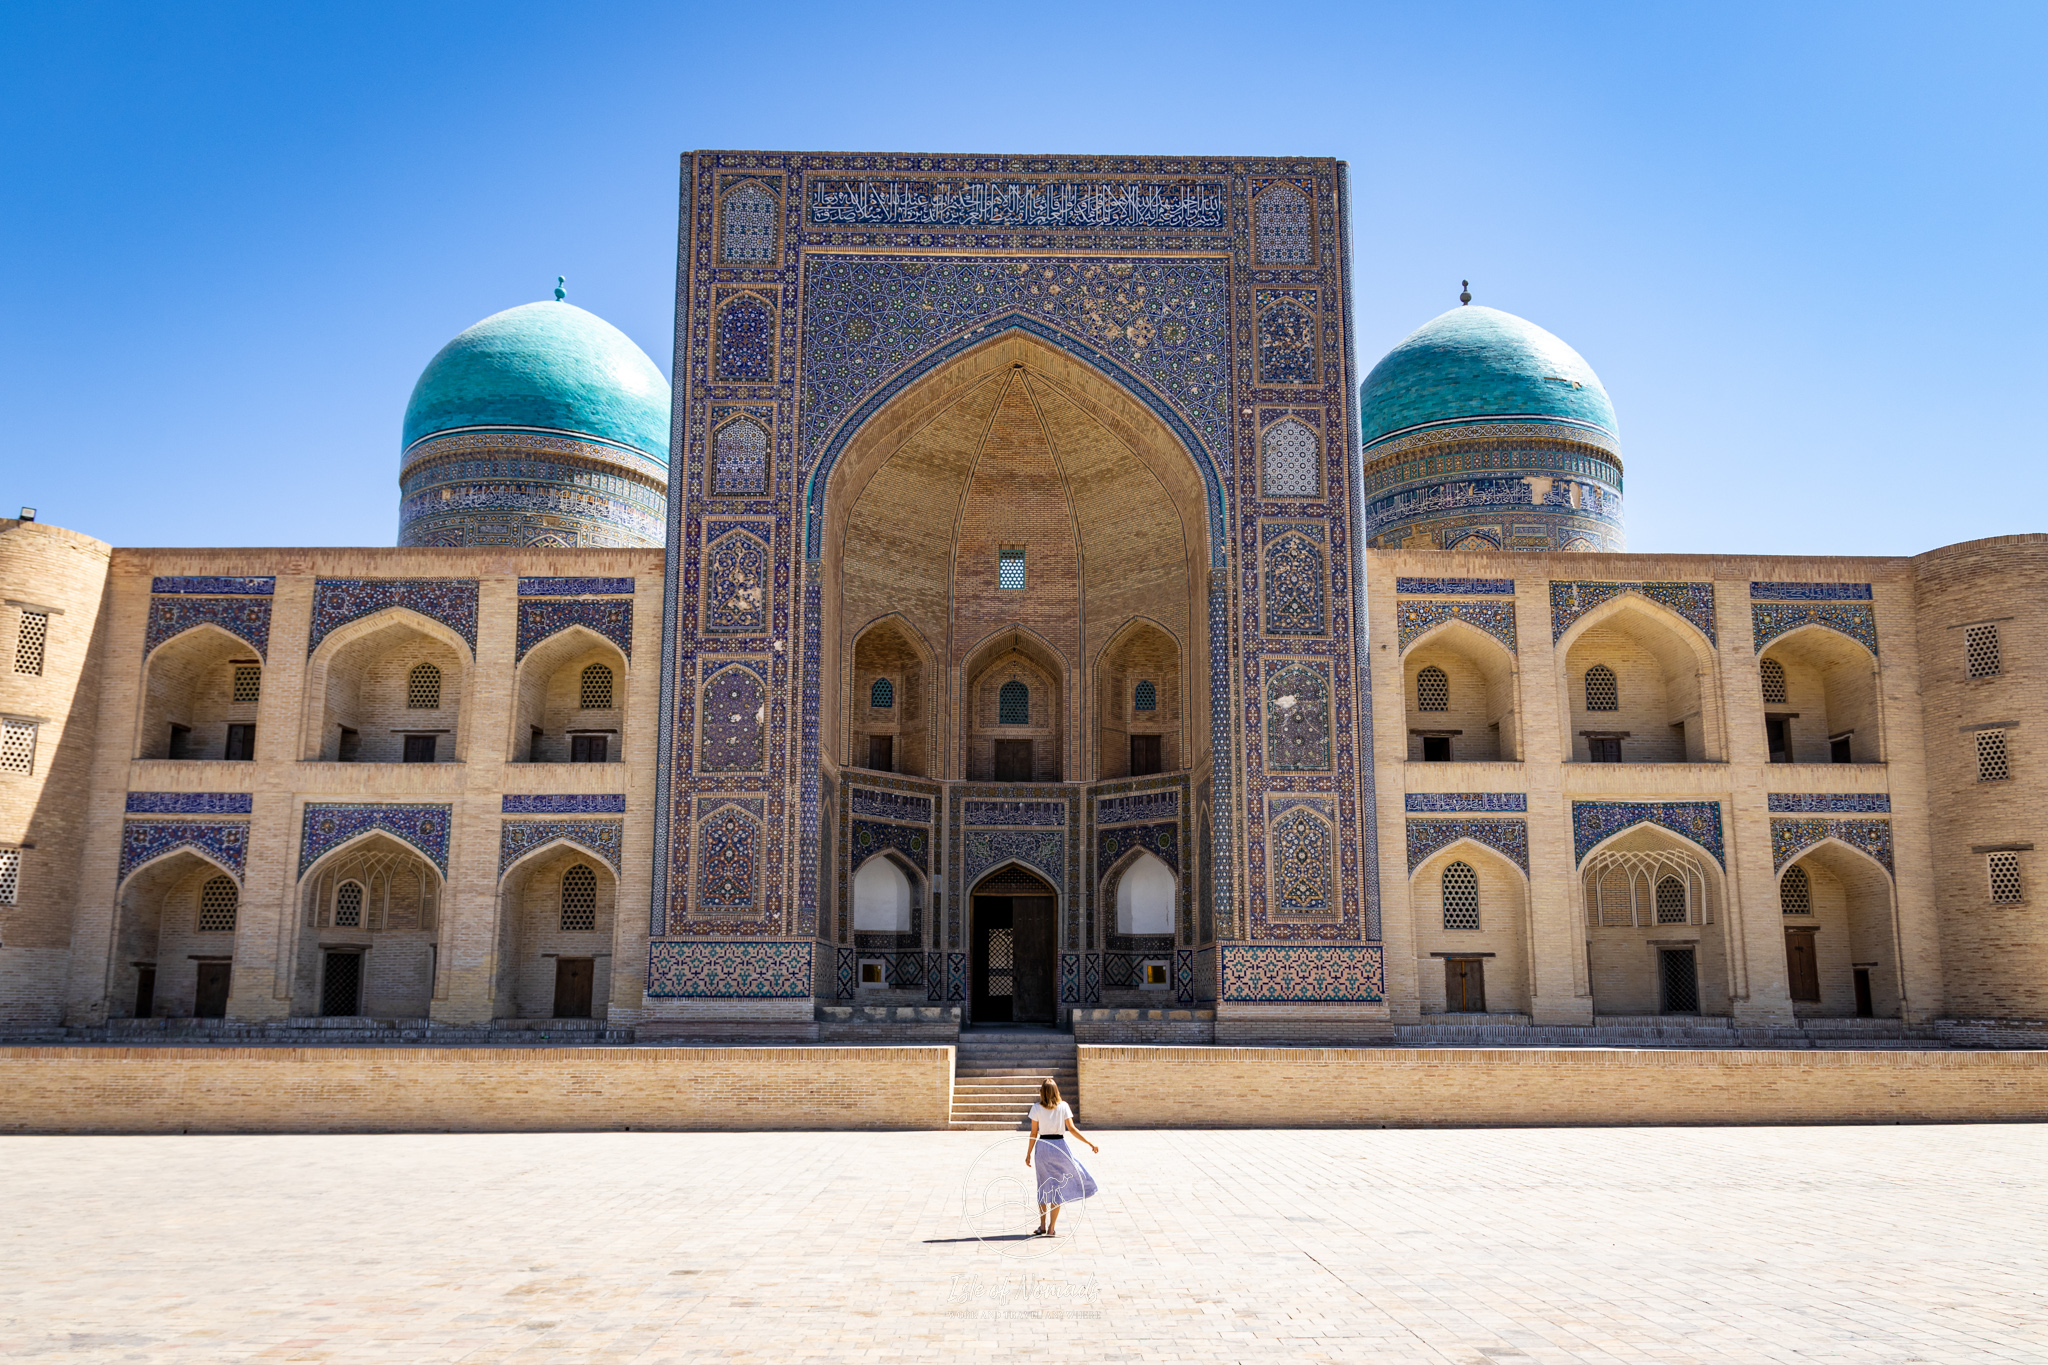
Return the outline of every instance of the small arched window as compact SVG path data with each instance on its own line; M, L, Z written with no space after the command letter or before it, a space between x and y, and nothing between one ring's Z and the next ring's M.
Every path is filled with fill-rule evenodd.
M604 710L613 708L614 674L610 667L602 663L592 663L584 668L580 676L579 699L581 708L587 710Z
M365 889L361 883L353 880L345 880L336 888L333 923L337 927L354 928L362 926Z
M1416 676L1417 710L1428 712L1443 712L1448 710L1448 678L1443 670L1432 665L1422 669Z
M1476 930L1480 928L1478 885L1475 869L1463 861L1454 861L1446 867L1442 875L1443 927L1447 930Z
M579 863L566 871L562 877L560 903L560 929L564 932L588 932L596 929L596 875L590 867Z
M231 877L223 875L208 880L200 891L197 929L201 932L231 932L235 929L240 892Z
M894 704L893 681L888 678L878 678L873 683L870 690L870 706L874 709L892 709Z
M1157 710L1157 691L1155 683L1151 680L1141 680L1135 685L1133 709L1140 712L1150 712Z
M1004 683L999 691L999 723L1005 725L1026 725L1030 724L1028 687L1021 681L1013 679Z
M1659 925L1688 923L1688 899L1685 884L1676 876L1666 876L1657 883L1655 894L1656 921Z
M435 710L441 707L442 675L438 667L429 663L419 663L409 672L407 680L406 704L409 709Z
M1619 710L1617 679L1613 671L1604 664L1596 664L1587 670L1584 681L1586 711L1598 711L1610 712Z
M1782 665L1777 659L1767 658L1760 663L1762 698L1766 704L1785 704L1787 700L1786 674Z
M1780 885L1781 910L1784 915L1808 915L1812 914L1810 880L1804 867L1794 866L1785 873Z

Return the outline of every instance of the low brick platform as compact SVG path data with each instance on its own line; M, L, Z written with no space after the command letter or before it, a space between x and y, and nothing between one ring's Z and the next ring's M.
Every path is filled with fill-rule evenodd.
M847 1047L311 1048L101 1047L0 1047L0 1134L470 1132L646 1130L945 1129L950 1117L954 1049L942 1046Z

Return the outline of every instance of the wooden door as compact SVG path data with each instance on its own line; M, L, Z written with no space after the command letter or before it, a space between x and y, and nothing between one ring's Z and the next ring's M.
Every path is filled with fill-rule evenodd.
M1486 1011L1483 977L1483 960L1475 958L1446 958L1445 962L1447 1011L1481 1013Z
M870 735L869 740L869 750L867 767L873 770L884 772L893 772L893 735Z
M1130 738L1130 777L1158 774L1161 770L1161 737L1156 734L1132 734Z
M1013 1021L1016 957L1010 898L999 896L975 896L972 903L971 952L972 1020L987 1024Z
M149 1018L154 1016L154 997L156 970L155 966L143 966L138 968L137 988L133 1014L135 1018Z
M1032 742L1028 740L995 740L994 745L994 780L998 782L1027 782L1032 780Z
M592 989L594 973L594 960L587 958L558 958L553 1017L565 1019L586 1019L592 1017Z
M1788 980L1791 997L1794 1001L1816 1003L1821 1000L1815 945L1815 932L1810 929L1786 929L1786 941Z
M1045 896L1016 896L1011 898L1016 954L1016 990L1013 1018L1019 1022L1052 1023L1057 1017L1056 992L1056 951L1054 898Z
M231 962L200 962L198 967L194 1014L198 1018L224 1018L229 994Z

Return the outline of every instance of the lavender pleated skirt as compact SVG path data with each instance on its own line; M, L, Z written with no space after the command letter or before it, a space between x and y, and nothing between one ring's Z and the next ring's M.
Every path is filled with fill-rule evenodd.
M1076 1141L1069 1139L1053 1141L1040 1140L1032 1157L1037 1185L1037 1199L1040 1204L1063 1205L1092 1197L1099 1192L1098 1184L1073 1150Z

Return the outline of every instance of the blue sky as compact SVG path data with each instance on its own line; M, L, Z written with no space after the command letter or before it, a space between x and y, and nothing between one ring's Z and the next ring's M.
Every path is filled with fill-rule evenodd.
M678 153L696 147L1021 152L1323 154L1351 162L1361 366L1449 305L1467 277L1477 300L1533 319L1579 348L1607 384L1621 420L1632 550L1900 554L1986 535L2045 529L2042 405L2048 295L2042 225L2048 202L2048 8L2039 5L1147 4L721 6L610 4L92 5L14 1L0 17L11 60L0 94L0 399L6 410L0 501L123 545L391 544L401 412L419 369L455 331L569 278L572 300L616 323L668 368Z

